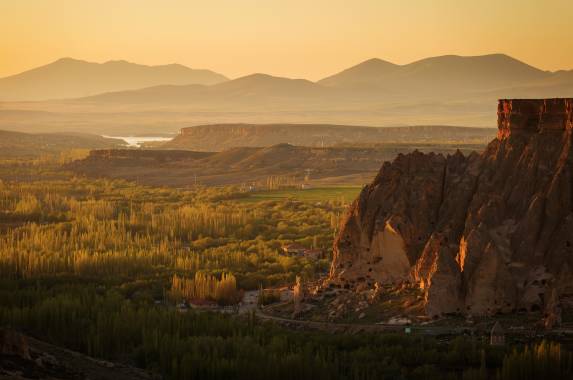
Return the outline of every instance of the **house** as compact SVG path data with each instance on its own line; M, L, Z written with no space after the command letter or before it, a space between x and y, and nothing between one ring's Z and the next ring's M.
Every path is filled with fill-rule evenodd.
M283 252L287 255L297 255L299 256L303 254L307 249L306 247L300 244L296 243L289 243L291 244L284 245L282 248Z
M189 305L192 309L209 310L214 310L218 308L218 306L217 302L211 300L203 299L194 299L189 301Z
M190 309L185 301L176 305L176 310L181 313L185 313Z
M282 246L282 250L285 255L293 256L306 257L312 260L317 260L323 257L323 249L309 249L302 245L297 243L292 243Z
M505 344L505 335L504 331L499 322L500 321L496 321L496 322L492 328L490 334L490 345L495 346L501 346Z

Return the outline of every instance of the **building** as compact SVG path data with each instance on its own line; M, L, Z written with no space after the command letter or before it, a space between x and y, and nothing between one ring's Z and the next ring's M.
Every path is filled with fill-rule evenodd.
M194 299L189 301L189 304L190 308L194 309L205 310L213 310L218 309L219 306L218 306L217 302L211 300L203 299Z
M292 243L282 246L282 250L285 255L292 256L306 257L312 260L317 260L323 257L323 249L309 249L302 245L297 243Z
M176 310L181 313L186 313L189 309L189 307L186 302L182 302L176 305Z
M300 244L296 243L289 243L291 244L284 245L282 248L283 252L287 255L302 255L307 249L306 247Z
M500 321L496 321L496 322L492 328L490 334L490 345L495 346L501 346L505 344L505 335L504 331L499 322Z

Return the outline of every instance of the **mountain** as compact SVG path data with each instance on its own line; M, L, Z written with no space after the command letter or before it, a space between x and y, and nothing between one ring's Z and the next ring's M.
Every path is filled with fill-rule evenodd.
M495 134L495 130L491 128L477 128L437 126L390 127L382 128L356 126L309 124L280 124L225 124L205 125L183 128L175 138L162 146L168 149L183 149L199 151L220 151L231 148L240 147L266 147L278 144L285 143L299 146L320 147L387 144L391 143L426 144L450 144L462 142L466 144L486 144Z
M368 290L387 293L389 287L397 286L396 294L411 301L395 299L392 305L398 305L406 313L423 311L430 317L453 313L475 316L491 316L499 313L536 312L539 317L546 315L545 324L549 327L559 321L561 308L573 308L573 98L572 99L500 100L498 108L498 135L482 153L444 155L415 152L399 156L392 162L385 162L373 182L364 188L349 210L334 244L334 258L326 287L347 289L368 294Z
M339 73L320 80L318 83L330 87L355 88L375 88L380 86L383 79L400 69L400 66L377 58L373 58L359 64L350 68L346 69Z
M246 76L233 80L213 86L214 92L231 96L277 96L284 97L323 94L325 89L312 82L304 79L292 79L268 75L259 73Z
M499 98L573 97L573 71L543 71L503 54L488 55L464 57L453 55L428 58L404 65L398 65L378 59L372 59L315 83L307 80L276 77L264 74L255 74L213 84L152 83L142 88L142 83L128 89L118 89L109 85L104 92L63 100L35 102L0 102L0 129L37 132L50 131L80 131L113 135L129 135L161 133L175 133L183 127L207 124L243 123L250 124L330 124L374 126L447 125L494 128L496 119L492 106ZM81 77L67 86L80 86ZM53 85L64 93L68 87Z
M472 93L485 90L492 90L526 84L549 81L557 76L557 74L540 70L506 55L500 54L467 57L450 55L428 58L404 65L395 65L391 63L379 60L370 60L319 81L318 83L329 87L349 89L376 90L391 94L408 93L431 93L435 98L450 93Z
M106 92L91 96L75 99L76 102L98 104L159 104L176 105L204 101L209 95L209 87L203 85L194 84L190 85L160 85L133 90Z
M286 111L326 111L357 110L375 111L382 107L410 104L412 110L434 103L454 102L462 112L467 112L469 106L475 109L472 103L487 104L500 97L542 96L555 91L555 96L571 95L573 88L573 71L546 72L503 54L464 57L452 55L428 58L405 65L398 65L378 59L371 59L315 83L307 80L276 77L264 74L254 74L210 86L159 86L131 91L124 91L101 94L82 99L97 104L148 104L167 105L174 104L213 110L237 111L259 109L264 105L267 109Z
M249 102L260 105L260 102L289 101L328 96L329 90L308 80L277 77L264 74L254 74L210 86L196 85L177 86L173 85L164 85L129 91L121 91L105 93L80 99L79 101L96 103L137 104L153 103L158 104L199 104L214 107L221 106L230 102L235 105L239 105Z
M63 58L52 63L15 75L0 79L0 100L5 101L41 100L52 99L74 98L87 96L105 92L143 88L158 85L179 85L198 84L209 85L223 82L228 79L220 74L207 70L197 70L176 64L153 66L140 65L124 61L110 61L102 64L77 60L70 58Z

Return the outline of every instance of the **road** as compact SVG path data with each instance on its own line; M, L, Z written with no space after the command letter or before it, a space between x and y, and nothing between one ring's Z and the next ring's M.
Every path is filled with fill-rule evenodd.
M415 325L409 326L403 325L381 324L340 323L336 322L306 320L287 318L265 313L265 311L260 309L257 304L258 291L247 291L245 294L238 313L243 315L254 311L257 318L264 321L272 321L290 328L314 330L320 331L333 332L358 333L362 332L377 333L401 333L406 331L406 327L409 327L411 333L436 336L441 335L465 335L484 334L484 330L471 326L447 326L425 325ZM556 334L566 336L573 336L573 326L565 326L562 328L553 330L548 332L544 331L536 331L536 335L548 335ZM530 331L514 331L510 329L506 331L506 335L521 336L527 335L531 333Z

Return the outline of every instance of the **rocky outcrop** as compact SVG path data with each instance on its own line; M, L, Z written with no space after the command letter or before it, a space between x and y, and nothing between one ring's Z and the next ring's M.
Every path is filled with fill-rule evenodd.
M111 379L134 380L155 380L159 377L141 370L124 364L105 361L97 359L60 347L33 338L14 330L1 328L0 333L0 379L21 380L43 379L58 380L83 380L96 379L107 380Z
M354 145L397 144L458 144L462 143L474 145L482 149L495 134L493 128L473 128L442 126L413 126L376 128L360 126L311 124L214 124L212 125L200 125L181 129L180 134L163 146L169 149L186 149L198 151L221 151L232 148L241 147L267 147L284 143L288 143L296 146L315 147L350 146Z
M459 152L453 155L413 153L398 156L393 162L385 162L374 182L364 188L349 210L334 244L334 255L329 280L332 285L351 289L363 284L369 285L404 282L419 286L424 292L426 312L430 315L453 313L488 315L517 310L547 309L548 298L566 299L573 294L573 152L572 146L573 120L573 99L546 99L542 100L500 100L498 110L498 134L481 155L475 153L465 156Z
M31 359L29 347L27 337L13 330L7 329L0 329L0 355L13 355L19 357L23 359Z

